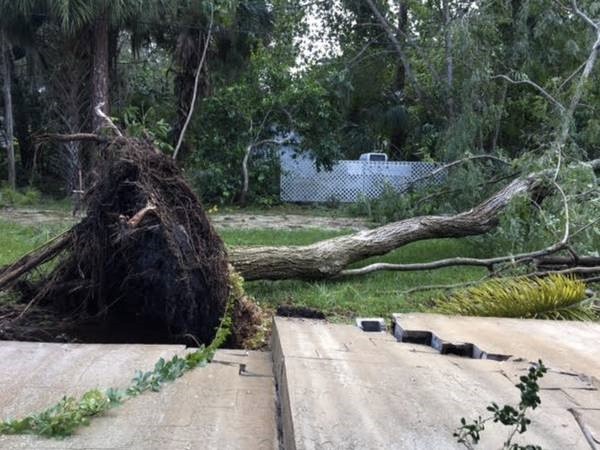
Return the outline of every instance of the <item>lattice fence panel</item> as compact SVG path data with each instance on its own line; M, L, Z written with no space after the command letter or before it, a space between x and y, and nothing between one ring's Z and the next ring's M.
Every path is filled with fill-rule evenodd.
M414 162L377 162L342 160L337 162L330 171L317 171L313 161L309 158L301 158L295 159L283 156L281 160L281 200L288 202L325 202L334 201L351 203L363 198L375 198L381 195L387 184L400 193L405 192L408 186L413 182L413 187L417 188L431 182L440 183L445 175L441 173L421 182L418 180L434 171L438 166L432 163Z

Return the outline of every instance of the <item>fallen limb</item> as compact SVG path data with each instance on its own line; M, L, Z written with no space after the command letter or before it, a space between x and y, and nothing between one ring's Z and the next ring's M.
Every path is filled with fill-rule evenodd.
M350 264L370 257L382 255L409 243L427 239L473 236L486 233L497 225L500 214L513 198L533 191L541 181L541 174L535 174L527 177L517 179L471 210L451 216L426 216L411 218L354 234L326 240L307 246L260 247L232 248L229 253L230 260L238 272L247 280L268 279L320 279L337 277Z
M229 253L230 262L246 280L271 279L321 279L360 274L371 269L346 269L353 263L375 256L380 256L412 242L429 239L465 237L484 234L492 230L498 223L500 215L511 200L521 195L531 194L538 191L545 176L550 175L551 171L545 171L517 179L471 210L451 216L425 216L411 218L347 236L343 236L304 246L287 246L273 247L269 246L238 248L231 249ZM553 254L567 246L570 236L567 198L561 188L554 182L556 188L563 198L565 219L565 230L563 238L555 244L539 251L483 260L477 260L473 258L461 258L457 260L464 265L476 265L489 267L499 263L511 261L523 262L535 258ZM451 260L444 260L416 265L396 265L397 270L426 270L453 265ZM586 163L596 170L600 166L600 158ZM378 270L391 266L381 265Z
M350 264L375 256L380 256L410 243L425 239L455 238L485 234L495 228L504 209L517 196L530 194L540 188L542 179L550 172L543 172L516 179L492 196L470 210L455 215L415 217L357 233L326 240L304 246L280 246L234 247L229 250L229 261L246 280L270 279L323 279L362 274L380 270L427 270L456 265L482 266L490 268L497 264L511 262L524 262L551 255L567 246L569 236L568 227L561 241L543 250L515 255L484 259L470 258L456 258L419 264L389 265L381 263L358 269L347 269ZM10 272L12 280L36 267L35 261L21 260L2 272L5 278ZM47 253L53 248L42 249L39 260L44 261ZM600 159L587 163L594 167L600 166ZM7 285L0 282L0 289Z
M23 275L58 256L71 242L71 232L66 232L50 242L48 245L36 251L26 255L13 264L4 268L0 272L0 290L2 290Z
M46 142L70 142L79 141L86 142L103 143L107 143L115 139L114 137L110 139L99 135L94 133L81 133L67 134L48 133L35 136L34 139L37 143Z
M590 256L547 256L534 259L538 268L545 268L553 266L565 266L569 267L575 265L583 266L587 267L596 266L600 266L600 257Z
M543 250L515 255L511 255L492 258L469 258L461 257L451 258L424 263L407 264L376 263L361 268L344 270L340 272L340 276L362 275L379 271L412 271L431 270L454 266L475 266L484 267L491 271L496 264L511 262L518 263L533 260L537 258L555 253L565 248L565 244L559 243Z

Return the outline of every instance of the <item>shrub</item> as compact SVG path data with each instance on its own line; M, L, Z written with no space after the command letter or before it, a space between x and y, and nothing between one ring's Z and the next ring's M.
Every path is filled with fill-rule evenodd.
M598 318L591 306L586 304L586 284L577 278L556 274L543 278L537 277L532 278L524 277L508 279L494 279L454 293L438 300L433 308L433 312L455 315L506 317L575 320L593 320Z
M13 190L8 187L3 187L0 191L0 207L19 206L19 207L26 206L31 206L39 203L41 196L39 191L30 187L23 191Z

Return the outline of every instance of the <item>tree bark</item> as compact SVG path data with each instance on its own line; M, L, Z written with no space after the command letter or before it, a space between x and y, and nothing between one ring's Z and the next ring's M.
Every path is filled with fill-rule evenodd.
M3 80L4 114L5 130L7 142L8 183L13 190L16 189L16 170L14 144L13 114L11 73L10 54L10 47L4 31L0 31L0 74Z
M232 248L229 252L230 261L235 268L246 280L269 279L320 279L337 277L349 264L371 257L382 255L412 242L428 239L472 236L486 233L497 225L500 214L512 199L519 195L531 192L538 185L541 178L539 174L516 180L482 203L471 210L452 216L426 216L411 218L347 236L339 237L304 246L292 246Z
M103 119L94 114L94 109L100 104L102 104L101 110L109 116L110 110L109 85L109 23L107 14L105 13L96 19L93 26L93 52L92 75L92 96L91 94L92 127L93 131L97 132L103 127L104 123Z

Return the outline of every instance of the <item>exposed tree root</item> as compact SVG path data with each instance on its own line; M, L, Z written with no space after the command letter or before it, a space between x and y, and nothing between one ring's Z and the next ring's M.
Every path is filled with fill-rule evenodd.
M140 334L146 334L156 341L175 341L179 336L192 335L201 342L209 342L214 335L229 295L229 273L224 245L212 227L198 199L181 176L173 161L144 142L126 138L118 138L110 144L98 166L98 179L84 198L88 214L68 232L55 241L0 271L0 289L13 284L21 277L54 258L57 262L53 269L30 279L32 286L22 293L23 303L35 304L78 322L85 321L106 329L107 333L117 336L119 327Z

